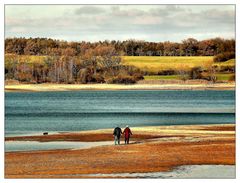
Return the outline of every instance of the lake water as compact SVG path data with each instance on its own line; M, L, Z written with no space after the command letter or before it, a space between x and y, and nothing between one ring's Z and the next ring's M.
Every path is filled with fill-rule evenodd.
M125 127L126 125L135 126L173 125L200 124L212 124L235 123L235 91L159 91L156 90L152 91L77 91L55 92L21 92L5 93L5 135L9 136L39 134L46 131L51 133L73 131L78 131L109 128L113 128L116 126Z
M5 144L5 152L24 151L44 150L48 150L65 149L83 149L100 146L107 145L112 145L115 143L112 141L94 142L78 142L60 141L45 142L31 141L6 141Z

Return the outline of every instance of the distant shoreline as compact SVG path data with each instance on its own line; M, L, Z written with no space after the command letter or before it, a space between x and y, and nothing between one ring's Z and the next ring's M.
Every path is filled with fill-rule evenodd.
M69 91L90 90L235 90L235 83L226 83L204 84L166 84L134 84L130 85L116 84L59 84L45 83L43 84L13 84L5 85L5 92L34 92L55 91Z

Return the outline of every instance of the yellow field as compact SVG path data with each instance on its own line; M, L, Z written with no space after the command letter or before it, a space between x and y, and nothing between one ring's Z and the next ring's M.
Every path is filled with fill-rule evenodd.
M32 63L43 63L44 59L48 58L46 57L48 56L44 56L28 55L19 55L9 54L5 54L5 64L8 63L9 63L13 60L15 60L19 62Z
M213 63L213 57L211 56L191 56L193 57L187 56L189 57L183 56L122 56L122 62L126 65L133 65L144 71L155 72L166 70L189 70L194 67L199 66L203 67L204 68L211 66L213 64L219 66L230 66L235 65L235 59L232 59L226 62L218 63ZM48 57L46 56L42 56L22 55L18 56L10 54L6 54L5 57L5 64L10 64L11 60L15 60L19 62L32 63L43 63L43 61Z
M203 68L207 68L213 65L218 67L225 66L235 66L235 59L231 59L231 60L225 62L215 63L213 61L213 57L211 56L121 56L123 64L128 65L133 65L137 67L143 71L145 71L149 72L149 74L153 75L157 75L159 71L170 70L178 71L181 70L189 70L194 67L198 67L199 66ZM7 65L12 64L13 59L14 60L20 62L24 62L29 64L34 63L43 63L47 56L20 55L18 56L11 54L6 54L5 57L5 65L7 68ZM176 75L172 76L148 76L144 78L146 79L177 79ZM221 80L228 80L228 78L233 74L223 74L219 73L218 78Z
M123 63L127 65L133 65L144 71L155 72L161 71L164 70L189 70L194 67L199 66L205 68L213 64L213 57L211 56L191 56L193 57L187 56L160 56L123 56L122 59Z
M235 59L231 59L225 62L214 63L213 65L220 66L235 66Z

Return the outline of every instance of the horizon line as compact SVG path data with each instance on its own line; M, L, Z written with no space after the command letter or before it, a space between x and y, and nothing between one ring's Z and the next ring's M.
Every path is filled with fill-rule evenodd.
M232 38L229 38L217 36L215 37L203 39L197 39L193 37L187 37L183 39L180 41L172 41L168 40L160 41L148 41L143 39L139 39L131 38L122 40L116 39L108 39L92 41L86 40L74 40L61 39L49 37L31 37L33 36L27 37L19 37L15 36L17 37L6 37L5 36L4 41L7 39L21 39L19 38L26 39L51 39L55 41L72 42L78 42L76 43L85 42L94 43L107 41L111 42L112 41L117 41L121 42L133 40L136 41L150 42L155 43L169 42L180 43L185 40L192 38L192 39L196 39L198 41L202 41L207 40L216 39L231 40L235 40L236 42L236 37Z

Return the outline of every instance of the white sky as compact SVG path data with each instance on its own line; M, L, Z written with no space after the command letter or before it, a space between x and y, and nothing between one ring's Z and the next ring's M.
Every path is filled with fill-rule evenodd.
M45 37L73 41L81 41L116 40L137 39L149 41L180 41L189 37L192 37L200 40L204 39L217 37L230 38L235 38L235 5L5 5L5 37Z

